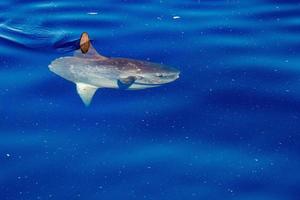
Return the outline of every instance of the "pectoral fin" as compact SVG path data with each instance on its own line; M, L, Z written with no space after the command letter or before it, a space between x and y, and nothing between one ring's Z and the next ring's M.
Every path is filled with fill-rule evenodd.
M117 82L119 89L127 89L135 82L136 78L137 77L131 76L128 77L119 79L118 78L118 82Z
M92 85L87 84L83 83L76 83L77 92L82 100L86 106L89 106L93 97L95 93L98 88Z

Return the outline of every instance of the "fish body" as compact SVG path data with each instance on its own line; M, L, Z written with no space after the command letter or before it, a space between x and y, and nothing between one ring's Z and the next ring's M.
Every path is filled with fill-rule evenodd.
M81 48L80 50L76 50L73 56L62 57L54 60L49 66L50 71L66 79L75 83L77 87L77 92L87 107L90 103L94 94L98 88L110 88L132 90L137 90L160 86L160 85L171 82L179 78L179 72L177 69L155 63L144 61L125 58L108 58L101 55L96 51L92 45L83 43L84 44L80 44ZM87 42L89 42L88 36L83 38Z

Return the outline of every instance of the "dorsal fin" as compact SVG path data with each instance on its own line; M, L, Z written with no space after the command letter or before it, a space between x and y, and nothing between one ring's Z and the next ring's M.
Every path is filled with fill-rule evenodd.
M101 55L96 51L92 45L90 45L89 50L86 54L82 53L80 49L75 51L74 53L74 57L83 58L91 59L100 60L105 60L108 58Z
M83 58L93 59L98 60L103 60L107 59L107 58L99 54L95 49L91 43L88 35L85 31L84 33L82 33L80 40L80 49L76 50L74 53L74 57Z
M90 45L90 40L88 34L85 32L84 31L81 35L80 40L80 44L79 42L81 52L84 54L85 54L89 51Z

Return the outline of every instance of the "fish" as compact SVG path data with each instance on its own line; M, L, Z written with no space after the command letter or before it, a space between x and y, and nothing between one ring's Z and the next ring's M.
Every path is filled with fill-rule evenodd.
M172 82L179 78L180 72L178 69L161 64L141 60L137 60L129 58L109 58L98 53L91 43L88 33L85 32L81 34L78 49L74 51L73 56L67 56L58 58L52 61L48 66L50 71L63 78L76 84L76 90L85 106L89 106L96 91L100 88L109 88L127 90L137 90L151 88L160 86L164 84Z

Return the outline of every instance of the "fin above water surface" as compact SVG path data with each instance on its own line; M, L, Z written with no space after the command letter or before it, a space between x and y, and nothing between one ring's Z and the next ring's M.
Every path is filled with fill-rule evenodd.
M85 53L82 53L80 49L75 51L74 53L74 57L81 58L93 59L98 60L104 60L108 59L108 58L99 54L92 45L90 45L89 50L88 52L84 54Z
M90 45L90 40L88 34L85 32L84 31L81 35L80 40L80 49L82 53L86 54L89 50L91 43Z
M93 97L95 93L98 88L92 85L87 84L83 83L76 83L76 86L77 92L85 105L85 106L89 106Z
M85 32L83 32L80 39L80 49L76 50L74 53L74 57L82 58L93 59L99 60L103 60L107 59L106 57L99 54L93 46L90 41L88 34Z

